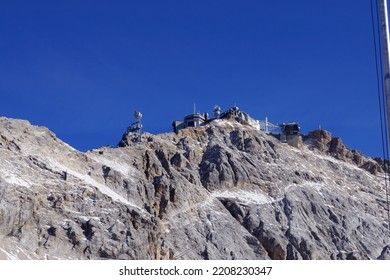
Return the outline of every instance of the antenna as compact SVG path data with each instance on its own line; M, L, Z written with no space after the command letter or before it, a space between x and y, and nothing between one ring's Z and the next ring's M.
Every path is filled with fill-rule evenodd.
M387 5L387 0L380 0L380 20L382 49L383 74L383 87L384 103L386 111L384 114L385 118L388 117L385 120L387 131L387 141L381 143L385 143L388 145L383 150L385 158L385 162L384 166L385 172L385 182L386 200L387 208L388 230L389 235L390 233L390 204L389 195L388 184L387 180L389 180L386 159L389 159L390 139L390 42L389 19ZM382 135L384 132L382 129Z
M194 102L193 109L193 114L196 114L196 104Z
M135 111L134 114L136 121L128 128L127 133L131 133L130 132L134 133L133 142L139 143L141 140L142 128L143 126L141 122L142 117L142 113L138 111Z

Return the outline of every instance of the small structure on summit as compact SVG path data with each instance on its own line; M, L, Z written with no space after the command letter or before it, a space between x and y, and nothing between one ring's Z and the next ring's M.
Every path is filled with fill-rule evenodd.
M184 129L190 127L196 127L205 125L209 120L209 116L206 112L206 114L197 113L196 110L195 105L193 114L190 114L185 116L183 121L174 121L172 124L174 132L177 133L179 130Z
M281 129L280 125L276 125L268 121L268 120L267 116L264 121L262 120L259 121L260 129L260 131L262 131L268 134L279 134L281 133Z
M233 120L244 125L248 125L258 130L260 129L260 124L258 120L253 119L250 115L245 112L240 110L237 106L235 106L231 108L222 113L219 118L224 119Z
M133 143L140 143L142 140L142 130L143 126L141 122L142 117L142 113L138 111L135 111L134 114L135 120L136 118L135 122L130 125L122 136L122 138L118 144L118 147L125 147L130 145Z
M142 127L143 127L142 123L141 122L142 117L142 113L138 111L135 111L134 114L136 121L129 126L126 132L126 134L130 133L134 133L133 143L134 142L141 142Z
M280 125L281 129L280 140L290 145L291 146L298 147L302 145L302 138L300 134L300 128L298 123L296 122L293 122L289 123L284 123Z
M216 105L215 106L213 112L214 113L214 117L217 119L219 118L221 114L221 110L220 106Z
M273 123L268 122L268 121L267 117L265 121L260 121L260 130L265 132L266 133L271 135L280 140L281 142L286 143L292 146L298 147L302 145L302 137L301 137L299 124L296 122L292 122L284 123L277 125L271 124Z
M235 106L221 113L221 109L220 106L216 105L213 110L214 118L210 118L208 113L203 114L194 112L193 114L187 115L185 116L183 121L174 121L172 124L174 132L177 133L179 130L191 127L203 126L217 119L230 119L246 125L249 125L257 129L260 129L259 122L250 117L249 114L239 110L238 106Z
M220 106L216 105L213 110L214 118L209 118L208 114L197 113L194 106L194 113L185 116L183 121L174 121L172 124L174 133L176 133L180 130L191 127L203 126L217 119L227 119L234 120L244 125L248 125L273 136L283 142L296 147L302 146L302 138L300 134L300 128L298 122L293 122L283 123L279 125L275 125L269 122L267 118L263 121L255 120L246 113L242 111L236 106L233 107L221 113L221 109Z
M284 123L281 125L280 125L282 133L283 134L287 136L292 135L298 135L300 132L300 128L298 123L296 122L292 122L290 123Z

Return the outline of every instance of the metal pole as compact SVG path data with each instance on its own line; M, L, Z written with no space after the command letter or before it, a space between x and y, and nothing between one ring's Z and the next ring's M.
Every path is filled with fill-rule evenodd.
M387 0L380 0L381 22L382 44L384 62L384 82L386 102L386 110L387 118L390 118L390 60L389 56L390 52L390 42L389 40L390 36L388 22ZM390 138L390 130L387 128L388 137ZM389 120L387 123L389 124Z
M388 23L388 19L387 0L380 0L380 13L381 23L382 45L383 54L384 76L384 87L386 110L386 125L388 144L388 152L390 149L390 127L389 129L390 121L390 56L389 58L390 50L390 40L389 42L390 35ZM390 232L389 196L389 194L386 186L387 211L388 217L388 227ZM385 173L389 172L388 171L387 165L385 162Z

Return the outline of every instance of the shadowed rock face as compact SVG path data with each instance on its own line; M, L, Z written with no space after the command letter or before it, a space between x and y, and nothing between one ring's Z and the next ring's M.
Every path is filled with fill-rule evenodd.
M348 148L325 131L312 132L304 140L305 145L299 149L283 144L251 127L233 121L217 120L207 126L182 130L177 134L143 135L141 144L131 141L132 134L124 134L120 148L103 147L82 153L65 144L46 128L33 126L25 121L0 118L0 259L288 259L389 259L389 240L383 174L378 162Z

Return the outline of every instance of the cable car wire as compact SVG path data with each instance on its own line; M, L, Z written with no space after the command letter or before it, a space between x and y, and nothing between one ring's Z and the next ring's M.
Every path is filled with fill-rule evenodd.
M388 231L390 234L390 224L389 193L388 189L389 183L389 177L388 173L389 169L388 162L389 164L389 150L388 146L389 140L387 136L387 129L388 121L386 117L386 101L384 86L383 61L379 57L378 52L381 53L383 51L381 42L380 17L380 13L378 4L378 0L370 0L371 15L372 27L374 45L375 65L376 69L377 89L379 106L379 110L381 131L382 150L383 156L383 164L385 185L387 212ZM373 1L375 1L375 13L374 10L374 5Z

